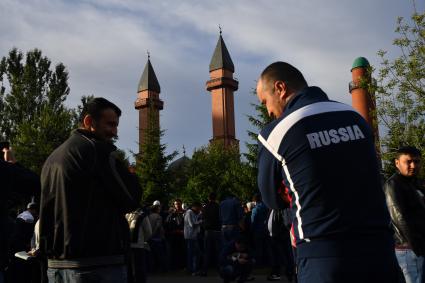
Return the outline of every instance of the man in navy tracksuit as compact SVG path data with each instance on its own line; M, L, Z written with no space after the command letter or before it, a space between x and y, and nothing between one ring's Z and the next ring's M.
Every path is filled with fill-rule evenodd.
M398 282L398 272L390 226L390 220L381 183L372 132L365 120L350 106L329 100L326 94L318 87L309 87L300 71L289 64L282 62L277 62L268 66L263 72L258 82L257 89L258 98L267 108L270 115L277 119L266 126L258 137L260 146L258 165L259 170L258 183L265 203L271 208L276 209L284 206L282 187L289 187L292 199L293 224L297 245L298 283L344 282Z

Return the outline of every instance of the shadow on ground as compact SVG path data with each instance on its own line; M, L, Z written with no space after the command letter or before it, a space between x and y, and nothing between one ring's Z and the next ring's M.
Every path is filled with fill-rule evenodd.
M204 283L223 282L216 271L210 270L208 276L204 277L192 276L188 274L184 271L176 271L159 274L154 274L149 276L147 282L150 283ZM272 281L267 281L266 277L267 277L269 270L263 269L255 269L252 274L255 278L254 280L249 282L257 283L274 282ZM278 282L289 283L283 275L281 281L273 281Z

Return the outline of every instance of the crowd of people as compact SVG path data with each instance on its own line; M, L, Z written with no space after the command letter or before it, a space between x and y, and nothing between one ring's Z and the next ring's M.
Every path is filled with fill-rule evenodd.
M270 64L262 73L257 84L257 96L275 120L264 127L259 135L258 176L259 193L244 205L237 197L230 195L219 201L213 192L205 203L193 202L186 205L178 198L170 206L157 200L145 207L140 207L142 191L137 176L119 159L113 141L116 137L121 111L115 104L103 98L94 98L85 104L80 117L80 125L65 142L52 152L45 162L40 177L19 165L8 145L3 147L0 162L0 178L2 185L0 204L0 283L41 282L73 283L78 282L125 283L146 282L149 274L184 268L191 276L209 276L209 271L216 269L224 282L254 280L252 271L255 266L270 267L269 281L280 280L283 273L289 281L295 280L300 283L356 283L360 282L419 283L424 282L425 228L425 188L419 177L422 153L413 146L402 146L395 152L394 165L398 171L383 184L372 131L366 121L350 106L330 100L320 88L309 86L299 70L284 61ZM35 199L26 206L26 210L13 217L8 210L15 193Z
M254 266L270 267L270 273L267 279L271 281L280 280L282 267L289 282L294 279L295 271L293 252L290 242L290 225L289 210L269 210L262 202L260 195L255 195L252 201L242 205L238 198L231 196L218 203L215 193L211 193L206 203L193 202L186 210L181 199L175 199L171 206L161 204L159 200L154 201L152 205L143 207L126 214L130 235L130 250L127 261L128 266L129 282L146 282L149 274L177 271L184 271L193 276L208 277L208 271L218 272L226 283L236 279L242 282L253 280L252 270ZM23 212L17 215L10 238L9 255L5 282L47 282L46 271L46 263L39 255L39 231L38 204L32 201Z
M230 196L219 203L216 199L215 193L211 193L207 202L203 204L194 201L187 209L183 209L183 202L179 199L174 200L172 207L162 206L158 200L149 206L131 213L127 214L133 241L132 245L133 253L138 255L132 270L137 277L143 277L136 282L146 282L146 273L155 272L165 272L171 270L185 270L192 276L208 276L208 271L212 269L217 271L225 278L242 278L241 281L252 279L251 270L254 265L265 267L270 266L269 280L281 280L281 267L284 268L286 277L291 282L294 277L295 271L293 255L290 242L288 210L270 210L263 204L259 195L255 195L252 202L248 202L244 206L235 196ZM241 252L247 255L236 260L231 257ZM244 269L240 269L240 265L248 266Z

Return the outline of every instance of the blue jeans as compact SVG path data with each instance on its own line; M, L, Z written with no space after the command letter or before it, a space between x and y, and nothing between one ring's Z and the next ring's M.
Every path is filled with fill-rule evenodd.
M117 283L127 283L127 267L123 265L111 265L113 266L96 267L92 268L70 269L60 269L50 268L47 270L48 282L51 283Z
M4 283L4 272L2 271L0 271L0 283Z
M422 283L422 276L423 270L424 258L420 256L420 257L416 256L412 250L408 249L404 250L396 250L396 256L401 269L405 278L406 283Z
M198 271L199 262L200 256L200 250L199 243L197 239L186 239L187 249L187 268L189 272L194 273Z

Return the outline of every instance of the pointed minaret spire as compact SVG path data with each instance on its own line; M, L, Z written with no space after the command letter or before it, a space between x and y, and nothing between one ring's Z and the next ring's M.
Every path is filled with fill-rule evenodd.
M209 71L211 72L218 69L225 69L234 73L234 65L231 58L224 41L222 35L222 30L220 25L219 27L219 33L220 33L218 41L209 65Z
M218 141L223 141L225 148L239 143L235 136L234 100L233 94L238 88L238 82L233 78L234 68L232 60L222 37L222 33L221 26L219 26L220 35L209 66L210 79L206 84L207 90L211 92L212 100L212 109L213 137L211 142Z
M160 86L150 60L150 54L147 50L148 59L146 64L138 86L138 97L135 103L135 107L139 112L139 153L141 152L142 146L146 141L146 131L151 127L160 127L159 118L159 111L163 109L163 101L159 97L160 91Z
M145 90L149 90L154 91L158 93L160 93L160 86L150 60L150 55L149 51L147 52L148 56L148 60L146 64L138 86L138 92L144 91Z

